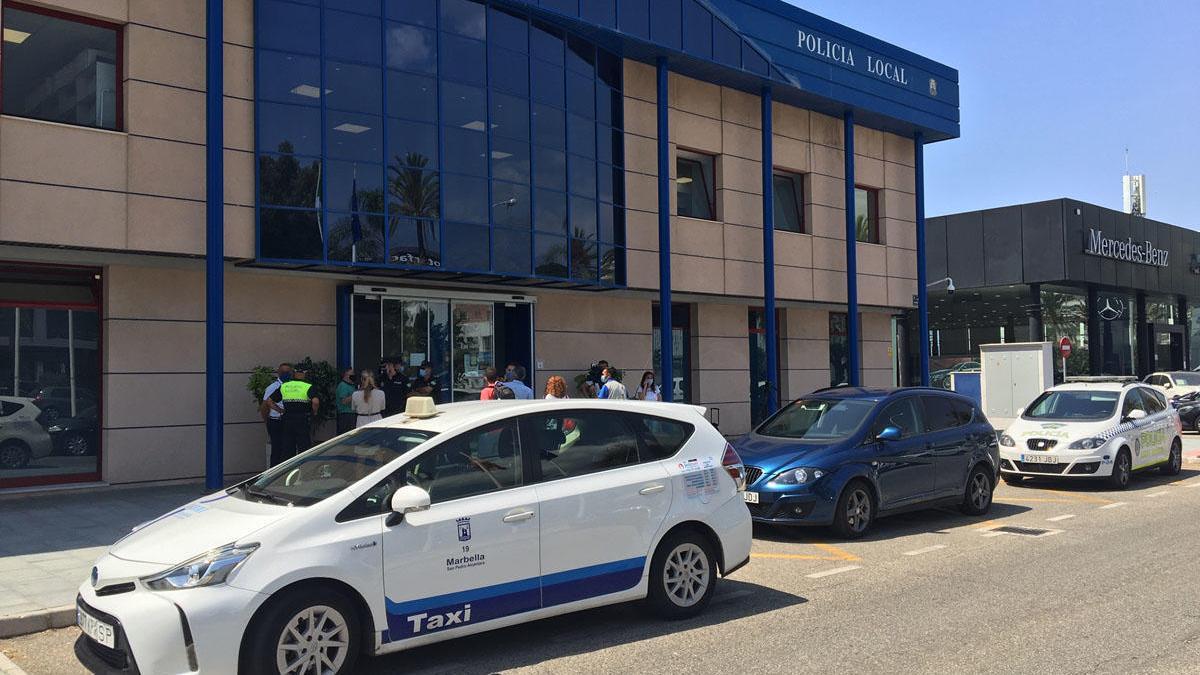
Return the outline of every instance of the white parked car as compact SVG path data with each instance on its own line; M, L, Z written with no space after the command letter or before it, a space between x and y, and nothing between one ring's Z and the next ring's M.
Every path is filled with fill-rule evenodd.
M421 413L411 405L432 402L413 398L408 412L340 436L237 486L197 500L145 524L112 546L79 589L77 657L90 668L136 667L141 673L350 673L361 654L381 654L600 605L643 599L660 615L677 619L699 613L711 598L718 575L727 575L749 561L752 519L739 493L745 473L737 454L694 406L628 401L498 401L455 403Z
M1166 394L1169 399L1200 391L1200 373L1185 371L1174 371L1172 372L1159 372L1150 374L1144 379L1144 383L1153 387Z
M2 471L23 469L28 466L31 460L43 458L52 454L53 445L50 435L38 420L41 412L32 399L19 397L0 396L0 477L4 477Z
M1072 478L1106 478L1115 489L1125 489L1133 472L1157 466L1166 475L1178 475L1182 464L1181 426L1178 414L1160 391L1137 383L1080 383L1056 386L1039 395L1002 434L1000 439L1001 475L1010 485L1030 476Z

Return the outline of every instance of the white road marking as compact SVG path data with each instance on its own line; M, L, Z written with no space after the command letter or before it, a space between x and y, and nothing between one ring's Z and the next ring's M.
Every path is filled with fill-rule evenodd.
M946 545L932 545L927 547L902 553L906 556L916 556L946 548Z
M1157 498L1169 494L1169 491L1162 491L1160 492L1154 493L1146 495L1146 498Z
M815 579L838 574L855 570L861 568L861 566L855 565L841 567L832 569L806 575L809 579Z
M1099 507L1099 509L1110 509L1120 507L1126 505L1126 502L1116 502Z
M1048 517L1047 521L1052 522L1056 522L1070 519L1076 517L1074 514L1066 514L1058 516L1049 518Z
M994 531L990 531L982 535L984 537L997 537L1002 536L1007 533L1003 532Z

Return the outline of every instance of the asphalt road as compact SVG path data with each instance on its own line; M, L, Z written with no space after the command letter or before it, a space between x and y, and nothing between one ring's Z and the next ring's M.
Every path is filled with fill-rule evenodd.
M753 563L722 582L705 616L672 624L646 617L636 605L605 608L492 632L361 663L362 673L564 673L870 672L939 673L982 672L1027 673L1196 673L1200 668L1200 472L1192 463L1180 477L1139 476L1127 492L1113 493L1099 487L1064 483L1015 488L1000 484L990 518L968 518L951 509L923 511L880 521L867 540L840 543L822 530L787 532L766 528L756 530ZM33 675L81 672L71 653L74 628L0 642L0 649ZM1016 526L1049 530L1038 537L996 533L994 527Z

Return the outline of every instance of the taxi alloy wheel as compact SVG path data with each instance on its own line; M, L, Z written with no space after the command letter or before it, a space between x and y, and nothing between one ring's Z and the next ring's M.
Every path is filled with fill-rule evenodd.
M682 607L689 607L699 602L707 592L711 566L707 554L696 544L688 542L678 546L668 555L663 575L663 579L669 598L676 604Z
M659 544L651 560L648 591L646 599L646 607L660 617L671 620L685 619L699 614L711 600L717 580L718 571L716 559L712 552L713 548L705 534L697 528L685 526L668 533Z
M276 647L276 666L280 675L323 675L342 672L348 653L350 638L350 629L347 619L337 609L324 605L309 606L296 613L287 622L279 637Z

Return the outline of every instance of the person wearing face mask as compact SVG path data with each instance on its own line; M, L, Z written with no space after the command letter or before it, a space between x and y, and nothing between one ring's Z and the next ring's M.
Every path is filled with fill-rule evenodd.
M384 361L378 384L385 396L385 408L382 414L386 417L401 413L405 408L406 399L409 392L408 379L403 372L402 361L397 358L389 358Z
M274 398L285 378L290 379L292 368L291 364L285 362L278 365L276 372L277 378L267 386L264 392L260 409L260 415L264 421L270 442L269 466L273 466L282 459L282 450L284 442L282 428L283 405Z
M602 382L598 395L598 399L606 399L619 400L628 398L627 391L623 384L618 380L613 377L613 370L610 366L603 369L601 378Z
M534 392L524 381L526 374L525 368L519 364L514 363L507 366L503 386L511 390L515 395L516 399L521 399L532 400L534 397Z
M653 371L645 371L642 377L641 383L635 393L635 399L649 401L657 401L661 400L661 391L655 382L655 375Z
M409 388L410 395L415 396L428 396L437 399L438 383L433 374L431 361L426 360L421 363L417 374L410 383Z

